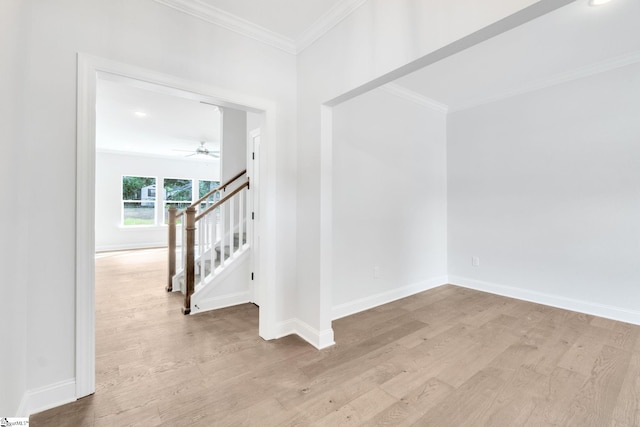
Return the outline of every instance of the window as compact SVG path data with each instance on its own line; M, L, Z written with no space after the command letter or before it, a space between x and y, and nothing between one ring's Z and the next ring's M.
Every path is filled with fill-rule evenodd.
M155 212L156 178L150 177L128 176L122 176L122 224L126 226L143 225L155 225Z
M172 179L166 178L163 180L164 184L164 223L168 224L168 209L171 207L175 207L179 210L185 209L190 206L193 200L192 197L192 180L188 179ZM181 222L179 218L177 223Z
M220 181L196 180L181 178L162 178L134 176L122 176L122 225L127 226L141 226L164 224L168 224L168 211L170 207L175 207L179 211L185 209L195 201L220 185ZM201 203L200 210L204 210L220 199L220 194L216 193ZM156 182L162 182L162 189L161 193L156 193L160 188ZM194 181L197 186L197 192L193 191ZM181 224L182 216L177 219L177 224ZM162 210L156 209L156 205L162 206Z
M200 198L207 194L210 191L220 186L220 181L213 181L199 180L199 193L198 198ZM200 210L202 211L220 199L220 193L215 193L214 195L210 196L204 201L200 204Z

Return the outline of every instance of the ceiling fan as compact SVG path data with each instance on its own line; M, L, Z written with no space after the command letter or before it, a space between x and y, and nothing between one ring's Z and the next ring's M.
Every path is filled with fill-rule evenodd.
M215 158L220 158L220 153L218 150L214 151L209 149L205 147L206 141L200 141L200 146L195 149L195 151L189 150L173 150L176 151L190 152L191 154L186 155L185 157L200 156L209 156Z

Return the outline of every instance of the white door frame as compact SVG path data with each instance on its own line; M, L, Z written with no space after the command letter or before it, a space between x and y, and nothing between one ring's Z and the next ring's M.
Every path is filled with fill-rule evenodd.
M263 242L257 254L260 271L255 271L256 279L260 278L261 304L259 312L259 335L266 340L276 338L277 325L275 316L276 238L275 176L276 130L275 104L270 101L240 93L191 81L150 70L90 55L78 53L76 208L76 398L95 393L95 189L96 89L98 78L120 78L133 79L142 87L161 88L164 92L177 94L212 103L262 114L262 155L260 159L260 211L255 213L261 218L259 233ZM182 316L177 306L175 316Z
M247 169L251 187L250 191L252 195L251 200L251 208L253 212L259 211L260 205L260 145L260 138L261 130L258 128L249 132L249 137L247 143ZM252 302L260 307L259 280L255 272L260 271L259 258L256 254L260 252L260 246L261 242L259 233L260 227L260 216L256 216L249 226L251 230L251 240L252 248L251 265L252 271L251 294Z

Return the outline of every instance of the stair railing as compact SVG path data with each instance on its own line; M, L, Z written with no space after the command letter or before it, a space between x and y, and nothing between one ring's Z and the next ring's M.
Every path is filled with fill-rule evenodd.
M207 193L185 209L179 211L173 206L168 209L168 279L165 289L170 293L173 289L173 278L176 273L176 260L177 256L176 251L177 247L176 240L177 233L176 228L179 218L186 215L186 213L191 207L195 213L202 203L211 197L226 190L226 188L230 186L244 175L246 175L246 169L235 175L227 181L219 186L213 189ZM183 263L186 258L186 250L188 246L185 240L185 233L183 233L182 257ZM186 230L186 222L183 226Z
M251 218L247 195L250 185L248 178L219 200L199 211L202 202L212 195L225 189L244 175L247 171L243 171L181 212L169 211L169 278L167 290L173 290L173 278L176 273L176 225L178 216L185 216L182 225L182 257L184 286L182 287L185 297L182 313L191 314L191 297L195 291L196 272L199 273L199 280L201 284L217 275L237 256L244 252L250 241L248 224Z
M249 218L245 218L245 211L246 195L250 185L248 177L247 180L217 202L210 206L200 213L196 213L195 207L187 208L184 229L186 252L185 251L184 274L185 285L184 292L185 297L182 311L184 315L191 313L191 297L195 290L195 274L197 266L201 283L204 284L207 278L211 278L217 274L241 252L248 246L244 243L249 241L246 231ZM234 244L236 234L238 238L238 245ZM207 274L207 261L209 265L209 273ZM234 209L237 201L239 209ZM196 237L196 229L201 230Z

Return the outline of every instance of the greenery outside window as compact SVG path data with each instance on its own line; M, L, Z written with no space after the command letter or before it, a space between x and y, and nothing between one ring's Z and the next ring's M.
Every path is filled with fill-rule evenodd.
M122 176L122 224L126 226L155 225L156 189L156 178L150 177L128 176Z
M200 198L207 194L210 191L220 186L220 182L218 181L199 180L199 193L198 198ZM220 193L215 193L214 195L210 196L200 204L200 211L204 210L220 199Z
M168 224L168 210L170 207L174 207L180 210L186 209L193 202L192 195L193 195L192 188L192 180L188 179L176 179L166 178L163 180L164 194L164 223ZM181 217L177 219L177 223L181 223Z

